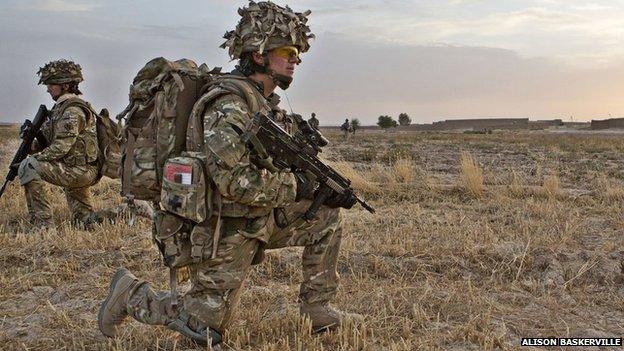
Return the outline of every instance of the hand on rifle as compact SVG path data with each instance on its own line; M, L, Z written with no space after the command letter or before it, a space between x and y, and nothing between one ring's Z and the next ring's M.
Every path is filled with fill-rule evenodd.
M19 135L21 139L24 139L25 137L29 132L32 126L32 122L28 119L26 119L22 125L21 124Z
M317 187L317 183L313 176L307 172L301 171L295 171L294 174L297 181L297 189L295 201L298 202L304 199L312 200L314 196L315 191Z
M353 192L348 190L343 191L345 192L340 193L333 191L331 195L327 198L323 204L331 208L342 208L349 209L353 207L357 200Z

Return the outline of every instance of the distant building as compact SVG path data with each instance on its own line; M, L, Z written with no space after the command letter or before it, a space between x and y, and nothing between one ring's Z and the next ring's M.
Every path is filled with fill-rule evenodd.
M607 129L618 128L624 128L624 118L609 118L611 119L599 120L592 120L591 123L590 128L593 130Z
M430 124L413 124L406 126L398 126L395 130L410 131L434 131L457 130L471 130L475 131L498 130L537 130L567 125L561 119L543 120L531 121L527 118L483 118L479 119L450 119L434 122ZM380 128L372 125L370 126L362 126L362 130L372 130ZM587 125L586 122L579 123L579 125ZM340 127L331 127L327 126L328 129L338 128Z
M529 118L492 118L490 119L456 119L434 122L433 125L445 130L462 129L471 129L475 130L484 129L528 129Z

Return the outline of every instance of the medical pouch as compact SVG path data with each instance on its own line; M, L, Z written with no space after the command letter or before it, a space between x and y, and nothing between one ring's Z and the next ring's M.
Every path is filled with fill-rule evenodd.
M164 209L196 223L202 222L211 216L211 188L209 183L206 178L206 171L200 153L190 152L184 152L183 156L171 158L166 161L163 170L163 177L161 195L160 201Z

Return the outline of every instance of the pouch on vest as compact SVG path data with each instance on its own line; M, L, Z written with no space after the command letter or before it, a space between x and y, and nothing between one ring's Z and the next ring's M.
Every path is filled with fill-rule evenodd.
M168 212L159 210L155 212L153 231L153 238L161 253L165 265L171 268L180 268L193 263L191 256L191 245L190 236L191 226L188 220L185 219Z
M194 226L190 236L191 250L190 255L193 262L198 263L210 258L212 254L213 244L215 229L215 224L211 220L209 223L205 223Z
M177 215L197 223L203 222L211 216L211 188L206 179L206 172L204 166L204 162L199 158L204 156L194 152L188 153L184 152L183 156L171 158L165 162L163 173L163 179L160 200L164 209Z

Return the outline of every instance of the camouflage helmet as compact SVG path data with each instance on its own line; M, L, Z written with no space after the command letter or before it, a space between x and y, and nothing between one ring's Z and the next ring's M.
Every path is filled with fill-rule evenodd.
M40 77L39 84L64 84L72 82L79 83L83 81L81 66L71 61L60 59L62 60L51 61L39 69L37 73Z
M241 18L235 30L229 31L224 35L225 41L220 47L229 49L229 56L233 59L239 59L242 53L257 51L261 53L283 46L297 46L301 53L308 51L309 47L308 39L315 38L306 24L311 10L301 13L295 12L287 6L281 7L269 1L254 2L250 1L247 7L239 8L238 12Z

